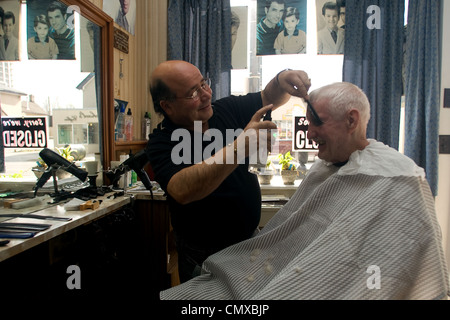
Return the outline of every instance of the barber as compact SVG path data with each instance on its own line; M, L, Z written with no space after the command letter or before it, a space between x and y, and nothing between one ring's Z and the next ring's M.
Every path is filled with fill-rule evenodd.
M261 121L264 115L284 104L293 96L307 98L310 82L306 73L302 71L286 70L279 73L268 84L263 91L242 96L230 96L212 103L212 90L209 82L194 65L183 61L168 61L160 64L153 72L151 78L151 90L155 111L163 115L164 119L149 137L149 141L146 149L156 180L167 194L172 224L176 238L180 281L185 282L198 274L205 259L210 255L232 244L250 238L258 227L261 211L261 194L259 184L256 176L248 172L248 164L238 164L239 148L245 145L245 156L248 157L250 139L244 137L251 129L258 135L260 129L271 130L277 127L272 121ZM211 143L205 135L209 129L217 129L226 137L226 129L243 129L245 133L240 135L233 141L223 141L220 149L210 158L195 162L195 143L202 142L202 155L205 148ZM190 163L174 164L173 151L181 141L172 141L172 135L176 129L183 129L190 134L192 150ZM196 134L202 134L202 139L194 139Z

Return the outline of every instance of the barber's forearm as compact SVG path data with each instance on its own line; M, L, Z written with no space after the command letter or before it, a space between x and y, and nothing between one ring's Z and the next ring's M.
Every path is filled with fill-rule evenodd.
M201 163L197 164L182 170L173 176L169 182L167 190L170 196L176 201L181 204L186 204L203 199L217 189L224 180L238 167L234 145L230 145L217 152L215 155ZM230 159L226 159L227 151Z

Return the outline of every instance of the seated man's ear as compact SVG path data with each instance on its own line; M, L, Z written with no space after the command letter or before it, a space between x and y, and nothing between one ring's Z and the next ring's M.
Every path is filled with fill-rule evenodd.
M360 121L360 114L358 110L354 109L353 109L349 111L348 110L346 122L347 120L347 125L350 131L354 131L359 125Z

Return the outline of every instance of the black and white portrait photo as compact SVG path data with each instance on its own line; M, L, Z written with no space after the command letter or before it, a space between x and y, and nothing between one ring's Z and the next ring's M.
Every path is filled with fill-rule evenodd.
M0 19L1 23L0 38L0 60L5 61L16 61L20 60L19 49L19 41L20 29L19 25L20 7L20 2L15 0L10 0L6 1L0 1Z
M74 18L74 10L61 2L52 0L27 0L27 45L28 59L48 59L71 60L75 60L75 41Z
M116 23L128 32L134 35L135 33L136 8L136 0L103 0L103 11L113 18Z
M258 0L257 15L257 32L256 36L257 46L257 55L294 54L306 53L307 45L306 35L307 33L307 0L292 0L288 1L282 0L276 0L270 1L262 0Z
M345 1L325 0L316 0L317 16L317 39L318 45L317 50L318 54L344 54L345 34Z
M232 69L247 69L247 47L248 19L248 7L244 6L239 6L237 7L232 7L231 12L232 17L231 22L232 55Z

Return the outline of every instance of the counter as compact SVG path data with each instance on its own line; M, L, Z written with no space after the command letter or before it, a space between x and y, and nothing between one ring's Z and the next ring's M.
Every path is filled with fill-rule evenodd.
M262 204L261 207L261 217L259 225L260 228L263 228L268 221L286 204L299 187L301 180L296 180L293 185L284 185L282 181L281 176L274 176L271 181L271 185L261 185Z
M99 207L95 210L89 209L82 211L65 211L64 204L54 205L44 205L40 208L31 208L18 210L14 209L2 208L0 215L2 221L2 214L13 213L31 213L39 215L72 218L70 221L59 221L24 218L17 218L9 219L8 222L49 224L52 226L48 229L37 233L34 237L27 239L7 239L11 241L5 246L0 247L0 262L16 255L76 228L107 215L130 203L130 196L113 197L113 193L101 197L97 197L97 201L102 201Z

